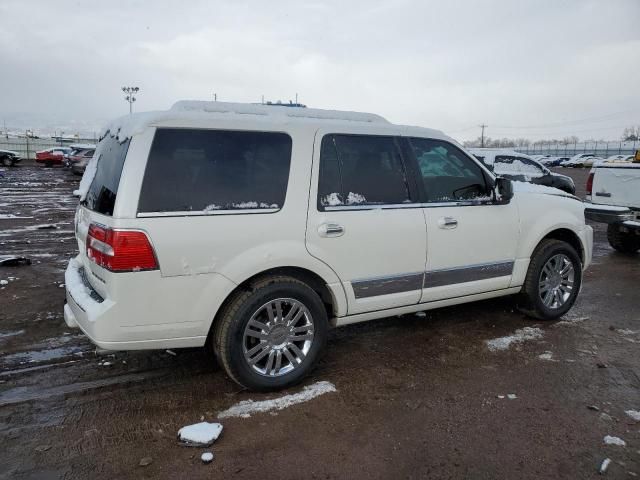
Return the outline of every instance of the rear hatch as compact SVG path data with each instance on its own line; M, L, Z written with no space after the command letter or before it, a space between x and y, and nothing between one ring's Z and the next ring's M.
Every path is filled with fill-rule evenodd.
M85 279L103 298L107 296L106 271L97 265L87 254L87 235L92 224L108 228L114 227L113 214L117 197L122 171L129 146L130 138L121 143L116 137L107 134L100 142L95 153L96 169L88 167L85 175L93 175L93 180L83 178L83 183L91 180L87 191L81 201L76 214L75 227L81 262Z
M631 208L640 209L640 164L630 164L626 165L613 165L599 166L595 167L593 180L591 201L595 204L599 204L630 207Z

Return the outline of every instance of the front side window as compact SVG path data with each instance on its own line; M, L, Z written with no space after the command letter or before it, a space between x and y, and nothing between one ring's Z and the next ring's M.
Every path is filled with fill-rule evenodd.
M180 129L157 129L151 148L143 180L138 208L138 212L212 212L217 210L280 209L284 204L288 181L292 147L291 137L285 133L268 132Z
M417 138L411 138L410 142L418 164L428 202L446 202L476 199L486 197L489 193L481 167L465 154L462 150L447 142L433 139Z
M318 207L322 209L333 206L390 205L410 202L403 163L400 154L393 137L387 137L367 135L326 135L322 141L320 155L320 169L318 199Z

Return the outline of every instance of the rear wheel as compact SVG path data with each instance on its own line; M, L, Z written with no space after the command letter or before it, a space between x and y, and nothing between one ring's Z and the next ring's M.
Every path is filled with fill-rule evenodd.
M2 160L2 165L6 167L9 167L13 165L13 162L9 157L5 156L6 157L2 157L1 162Z
M519 303L519 309L524 313L537 319L548 320L557 319L569 311L574 304L581 286L582 274L582 263L578 254L570 244L559 240L548 239L542 241L535 250L532 256Z
M53 162L51 161L45 161L44 163L46 168L50 168L53 167Z
M324 305L317 293L304 283L294 278L283 276L273 276L258 280L247 290L236 292L220 313L213 335L214 349L219 360L230 377L242 386L253 390L264 391L281 389L299 382L313 369L325 345L328 328L328 319Z
M615 224L609 224L607 230L607 237L610 244L614 249L622 253L629 254L633 254L640 250L640 235L635 234L635 232L625 232L621 231L620 226Z

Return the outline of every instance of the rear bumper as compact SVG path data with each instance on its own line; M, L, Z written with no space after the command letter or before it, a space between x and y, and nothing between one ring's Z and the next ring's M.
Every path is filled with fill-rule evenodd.
M610 224L615 223L620 223L635 220L635 214L631 209L612 206L603 205L585 204L585 218L594 222Z
M66 303L64 309L64 320L70 328L78 328L98 347L108 350L132 350L201 347L205 344L210 324L221 301L210 303L216 292L224 292L229 290L228 280L216 274L188 277L162 278L159 271L139 272L120 276L115 286L117 302L110 298L103 298L93 288L84 275L84 271L80 258L76 257L70 261L65 273Z

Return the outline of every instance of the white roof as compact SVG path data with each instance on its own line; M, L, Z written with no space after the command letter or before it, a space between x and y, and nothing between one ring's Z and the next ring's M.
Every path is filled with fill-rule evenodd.
M257 104L183 100L174 104L170 110L138 113L118 118L105 128L101 137L109 130L112 134L117 134L120 141L142 132L149 126L206 127L208 123L231 122L235 124L254 125L256 129L267 123L278 125L304 125L327 129L335 128L337 133L346 127L358 126L365 128L369 127L377 133L395 135L401 134L443 139L457 143L440 131L418 127L411 127L392 124L381 116L370 113L319 109L289 106L274 104L269 105Z

